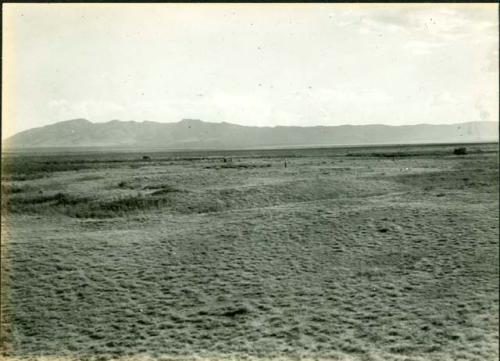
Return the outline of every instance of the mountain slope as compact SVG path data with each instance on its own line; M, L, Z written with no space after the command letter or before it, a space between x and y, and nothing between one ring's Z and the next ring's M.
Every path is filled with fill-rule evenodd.
M383 125L292 127L249 127L226 123L210 123L192 119L186 119L176 123L141 122L113 120L105 123L93 123L85 119L75 119L21 132L5 140L4 146L11 148L74 147L96 146L123 147L160 147L182 149L208 148L233 149L265 147L348 145L420 143L472 142L481 141L498 141L498 122L474 122L446 125L434 125L424 124L400 126L391 126Z

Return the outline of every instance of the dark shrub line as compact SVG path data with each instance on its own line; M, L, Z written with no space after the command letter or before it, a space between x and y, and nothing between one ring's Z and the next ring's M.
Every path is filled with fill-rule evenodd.
M75 196L60 192L52 195L37 195L30 197L16 197L12 198L2 197L2 208L15 213L49 213L51 212L64 214L71 217L84 218L109 218L123 215L137 211L143 211L155 208L160 208L171 205L171 200L165 197L151 196L136 196L120 198L108 200L97 200L93 198ZM165 193L170 193L170 190Z

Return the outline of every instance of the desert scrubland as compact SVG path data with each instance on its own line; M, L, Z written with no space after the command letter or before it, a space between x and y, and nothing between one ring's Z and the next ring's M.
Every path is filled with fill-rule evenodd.
M499 222L498 144L467 145L467 155L455 155L451 145L249 151L187 152L122 152L4 153L2 161L2 294L3 352L6 359L152 359L407 360L498 360Z

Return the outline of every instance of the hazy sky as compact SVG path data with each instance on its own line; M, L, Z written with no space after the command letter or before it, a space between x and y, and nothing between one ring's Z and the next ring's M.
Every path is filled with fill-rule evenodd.
M498 8L495 4L471 5L421 5L265 4L158 4L154 5L72 4L4 4L3 21L3 138L17 131L74 118L86 118L97 123L117 119L123 120L175 122L187 117L216 122L224 121L245 125L303 125L448 123L483 120L498 120Z

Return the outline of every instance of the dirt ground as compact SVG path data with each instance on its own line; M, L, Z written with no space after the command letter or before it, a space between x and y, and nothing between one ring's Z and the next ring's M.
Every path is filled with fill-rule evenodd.
M229 152L161 153L87 153L4 155L2 178L2 282L3 356L14 359L231 360L243 359L254 360L498 360L499 220L498 144L467 145L467 155L453 155L453 146L429 146Z

